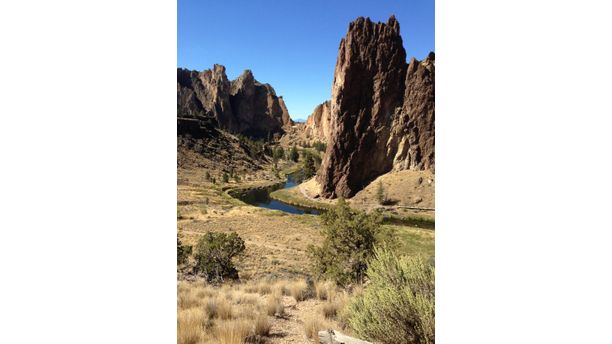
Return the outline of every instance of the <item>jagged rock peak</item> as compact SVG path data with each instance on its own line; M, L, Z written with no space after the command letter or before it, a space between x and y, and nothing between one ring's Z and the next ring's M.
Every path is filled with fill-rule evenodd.
M325 197L351 197L378 176L394 169L422 169L433 168L433 53L421 62L413 60L409 69L406 63L406 54L399 31L399 23L392 15L386 23L374 23L368 18L360 17L351 23L345 37L341 40L335 69L330 110L330 134L326 153L317 175L317 180L322 186L321 195ZM431 164L423 160L425 155L430 156Z
M236 79L230 82L227 77L224 65L215 64L212 69L205 70L201 72L185 70L181 68L177 68L177 79L178 83L177 96L177 117L198 119L203 121L214 117L220 128L233 132L255 137L269 137L276 133L282 134L285 126L293 124L283 100L277 96L272 86L268 84L261 84L255 79L251 70L247 69Z

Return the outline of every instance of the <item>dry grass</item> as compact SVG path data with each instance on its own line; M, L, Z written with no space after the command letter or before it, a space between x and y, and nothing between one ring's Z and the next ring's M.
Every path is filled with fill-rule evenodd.
M254 322L253 334L256 336L265 337L269 336L271 330L272 324L267 316L263 315L258 315Z
M203 308L190 308L188 309L179 311L177 317L177 342L180 344L194 344L198 343L205 329L205 327L208 317Z
M259 298L256 294L250 293L248 293L240 291L241 292L236 292L234 299L234 302L239 305L255 305L259 302Z
M258 286L257 290L261 295L270 294L272 290L272 288L269 282L260 282Z
M315 295L317 299L322 300L326 300L333 299L336 292L336 287L334 283L330 281L319 281L315 283Z
M251 331L251 326L247 320L232 320L222 321L217 324L215 333L216 335L217 343L222 344L241 344L245 343L246 338L250 335Z
M275 295L273 294L268 297L266 305L266 311L268 315L273 316L281 317L284 316L284 307L282 301L282 296L277 294Z
M304 280L255 281L242 284L215 286L183 281L178 283L178 330L177 343L182 344L231 343L277 343L277 338L270 336L273 328L284 322L287 315L294 317L296 309L300 309L297 320L304 320L304 332L316 338L318 331L327 328L343 329L339 321L341 310L349 294L338 289L332 283L320 282L309 288ZM291 330L283 325L283 331L288 331L289 336L285 340L303 338L301 326L297 322ZM283 295L291 296L301 303L299 308L292 308L293 301ZM313 299L304 302L308 297ZM251 289L257 292L251 293Z
M287 286L287 282L285 281L277 281L273 286L273 294L278 294L282 296L283 295L290 296L290 291L288 287Z
M233 318L233 308L231 303L226 299L217 299L217 315L219 319L225 320L229 320Z
M304 322L304 333L306 337L312 340L316 343L318 343L318 332L326 329L329 327L329 323L315 314L314 314L307 317Z
M308 287L307 283L305 281L301 280L299 281L295 281L291 283L288 287L291 296L298 302L303 301L307 299L311 296L312 292Z
M325 318L335 318L338 313L338 311L341 307L338 303L334 302L326 302L321 306L321 310Z

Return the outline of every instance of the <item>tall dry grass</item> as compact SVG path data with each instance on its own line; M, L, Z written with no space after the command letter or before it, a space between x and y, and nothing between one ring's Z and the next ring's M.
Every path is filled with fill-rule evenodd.
M215 335L216 339L219 344L244 344L251 331L251 326L248 320L240 319L236 319L232 320L221 321L217 323L215 331Z
M180 344L195 344L199 342L204 333L208 317L203 308L190 308L178 311L177 320L177 342Z
M270 335L274 317L284 317L286 310L284 302L287 302L285 296L292 296L298 303L313 297L313 305L308 303L309 312L313 312L304 323L304 332L313 339L318 337L318 331L330 327L338 327L336 320L344 303L345 294L331 282L320 282L310 286L303 280L292 281L282 280L280 281L250 281L244 284L213 286L191 282L179 282L178 287L178 328L177 343L182 344L225 343L229 344L240 343L266 343Z
M288 288L291 296L298 302L303 301L311 297L312 296L312 292L305 281L301 280L297 281L295 281L289 284Z
M331 324L317 314L311 314L305 318L304 323L304 333L308 339L312 340L315 343L319 343L318 336L318 332L325 329L331 328Z
M278 294L273 294L268 297L266 305L266 311L269 316L273 316L282 317L284 316L284 306L282 302L282 295Z

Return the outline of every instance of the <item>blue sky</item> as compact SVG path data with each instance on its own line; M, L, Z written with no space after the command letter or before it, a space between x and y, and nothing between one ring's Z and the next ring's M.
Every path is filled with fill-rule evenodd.
M251 69L257 81L272 84L278 96L283 96L292 119L305 119L312 111L316 105L330 98L333 75L340 40L346 33L350 22L360 16L369 17L374 21L385 21L394 13L400 24L400 30L408 58L413 56L422 60L434 47L434 0L352 0L294 0L290 1L256 0L228 1L178 0L178 67L199 70L209 69L215 63L226 66L229 80L234 79L246 69Z

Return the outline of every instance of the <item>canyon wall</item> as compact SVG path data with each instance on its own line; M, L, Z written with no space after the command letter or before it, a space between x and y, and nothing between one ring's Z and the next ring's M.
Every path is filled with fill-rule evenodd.
M277 96L272 86L258 82L254 77L251 71L247 70L234 81L229 81L226 75L224 66L215 64L212 69L200 72L177 68L177 117L207 121L214 120L220 128L233 133L259 138L265 138L277 133L284 133L283 127L292 126L292 122L282 97Z
M328 101L318 105L314 110L312 114L308 117L306 122L304 131L307 138L318 141L325 142L329 142L331 131L331 118L330 114L331 110L331 103L328 99Z

